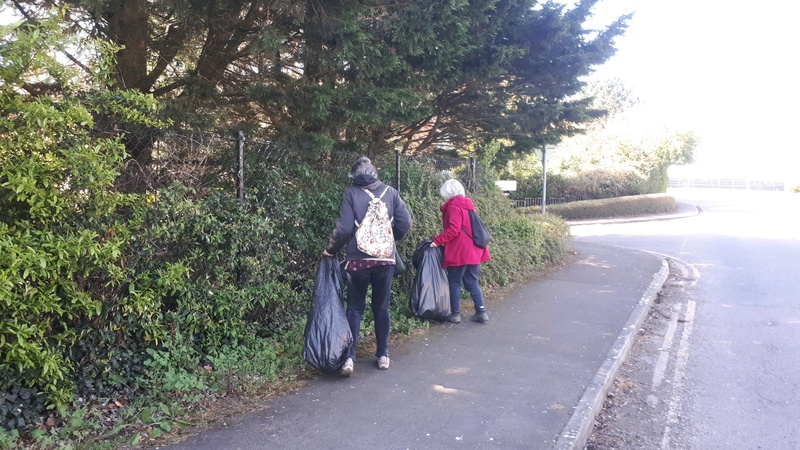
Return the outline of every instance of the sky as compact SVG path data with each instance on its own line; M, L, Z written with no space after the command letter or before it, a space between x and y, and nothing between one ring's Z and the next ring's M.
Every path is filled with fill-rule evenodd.
M651 126L691 130L700 135L696 165L706 169L785 176L789 172L800 173L800 145L797 134L800 103L800 87L797 77L800 66L800 39L796 30L796 17L800 10L800 3L793 0L730 1L718 0L600 0L595 7L592 27L607 25L622 14L635 13L625 34L617 40L618 53L593 75L596 79L618 78L639 97L642 103L634 111L637 119Z

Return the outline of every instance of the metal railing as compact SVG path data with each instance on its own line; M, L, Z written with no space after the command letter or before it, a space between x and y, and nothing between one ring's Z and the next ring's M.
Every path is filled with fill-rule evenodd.
M727 189L758 190L772 190L781 191L785 190L785 184L783 181L771 180L765 180L742 178L709 178L671 177L668 183L668 187L675 188L704 188Z
M540 197L532 198L534 197L527 197L525 198L512 200L514 207L521 207L542 206L542 198ZM547 198L546 203L547 205L568 203L583 200L587 200L588 198L584 196L564 196L562 197Z
M227 135L211 133L168 130L164 131L140 130L129 134L128 141L135 142L146 142L146 158L130 158L125 176L119 180L120 187L132 192L157 189L178 180L200 189L208 183L218 184L228 184L239 202L245 202L248 189L248 178L252 178L256 171L262 171L303 161L308 164L324 166L332 161L354 160L359 155L351 151L338 152L322 155L300 149L291 149L281 146L275 146L272 142L249 138L241 131ZM445 173L460 180L469 192L476 192L485 173L474 158L451 155L405 155L398 151L395 155L383 154L378 157L381 167L393 172L386 180L400 190L404 165L411 161L420 161L434 171Z

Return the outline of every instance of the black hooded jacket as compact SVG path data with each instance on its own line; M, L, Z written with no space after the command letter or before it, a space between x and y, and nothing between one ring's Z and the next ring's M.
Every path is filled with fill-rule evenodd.
M358 250L356 240L353 238L357 229L355 222L361 223L365 217L371 197L363 189L369 190L375 197L379 197L388 186L388 189L381 200L386 204L393 231L395 241L399 241L405 237L412 227L412 218L405 203L397 190L374 177L364 176L358 176L344 192L339 215L335 228L325 250L335 256L347 243L346 260L362 260L367 259L380 260ZM394 260L394 256L387 259Z

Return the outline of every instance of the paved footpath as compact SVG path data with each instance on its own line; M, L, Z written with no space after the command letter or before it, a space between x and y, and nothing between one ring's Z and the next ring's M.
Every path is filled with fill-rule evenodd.
M593 244L575 242L576 260L547 276L509 292L501 298L487 297L488 323L433 324L427 332L390 349L392 364L388 371L378 371L373 357L360 357L350 378L323 375L296 391L268 401L262 411L227 419L225 425L200 431L169 449L466 449L582 449L607 390L630 347L634 335L667 275L667 262L652 254Z

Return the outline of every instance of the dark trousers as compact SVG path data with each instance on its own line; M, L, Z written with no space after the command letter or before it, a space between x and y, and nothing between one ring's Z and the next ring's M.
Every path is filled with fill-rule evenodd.
M451 310L451 314L460 313L461 295L462 282L464 287L470 294L474 302L476 312L485 309L482 291L478 281L480 273L480 265L464 265L460 266L452 266L447 268L448 283L449 287Z
M352 272L346 272L348 290L347 295L347 305L346 314L353 337L353 342L350 348L349 357L355 360L361 322L365 308L367 291L370 286L372 287L371 307L373 314L376 339L376 357L388 356L390 327L390 309L391 289L395 265L381 265Z

